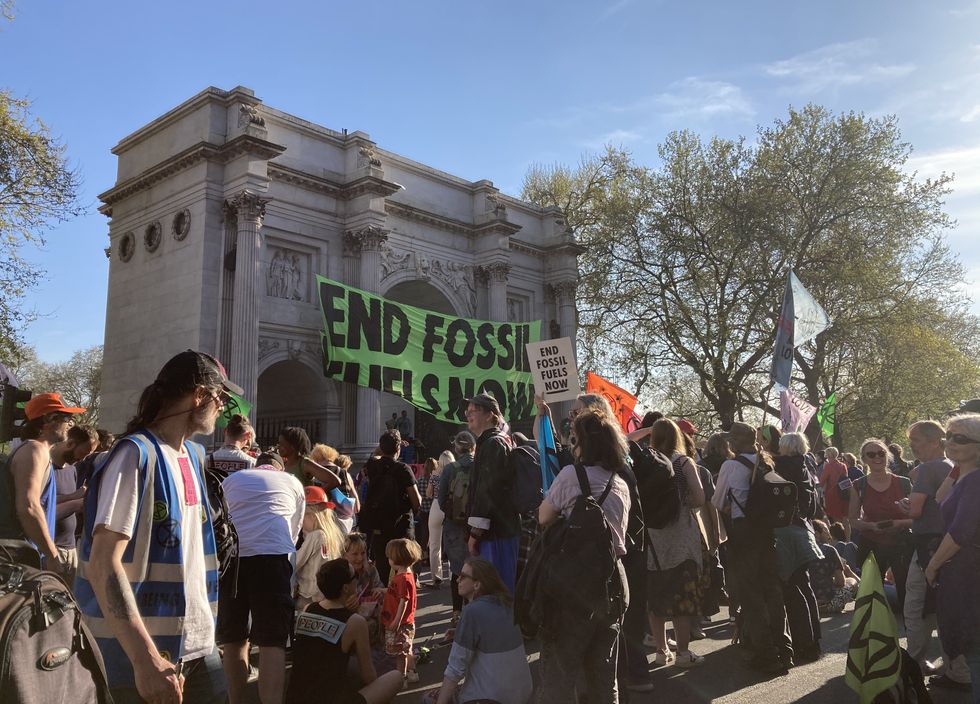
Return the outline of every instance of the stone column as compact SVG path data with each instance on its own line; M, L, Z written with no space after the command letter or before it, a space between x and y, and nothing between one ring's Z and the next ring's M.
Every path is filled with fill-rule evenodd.
M244 389L245 397L254 406L251 415L254 422L257 398L257 365L259 334L259 287L262 243L261 226L268 200L249 190L243 190L225 203L226 207L234 211L237 221L235 265L229 370L230 378Z
M341 382L343 411L342 422L342 429L345 447L349 454L356 451L357 439L357 386ZM345 233L343 240L343 281L349 285L359 288L360 282L359 262L360 242L350 233Z
M558 311L558 318L561 337L569 337L574 344L576 337L577 319L575 302L577 282L573 280L567 280L550 284L555 297Z
M507 301L507 284L508 276L511 266L508 262L493 262L483 266L484 273L487 279L489 287L489 318L493 321L506 322L508 318Z
M359 287L367 291L379 293L381 278L381 246L387 239L387 231L377 226L372 225L360 229L346 232L345 245L360 252L359 273ZM356 436L358 449L367 453L376 446L382 427L380 413L380 391L358 385L357 390Z

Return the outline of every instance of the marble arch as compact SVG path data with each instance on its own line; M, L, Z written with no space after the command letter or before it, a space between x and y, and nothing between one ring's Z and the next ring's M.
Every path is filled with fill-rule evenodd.
M542 321L544 331L576 337L575 293L579 247L558 208L541 208L501 193L490 180L469 181L382 148L363 131L333 130L264 104L251 89L239 86L229 90L207 88L121 140L112 149L118 160L115 183L100 196L100 211L109 218L109 273L102 396L105 427L119 431L131 414L133 393L147 384L171 355L189 347L216 354L253 403L253 420L289 411L296 415L323 414L328 439L356 457L373 450L383 424L380 392L318 378L321 317L314 284L316 273L374 292L410 290L422 281L461 316L503 321L515 315ZM325 390L320 398L303 397L303 408L283 409L266 387L287 371ZM142 235L152 226L159 235L150 243Z

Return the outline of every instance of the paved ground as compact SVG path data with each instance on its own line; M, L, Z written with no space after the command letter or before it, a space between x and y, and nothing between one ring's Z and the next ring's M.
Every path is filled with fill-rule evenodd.
M843 681L851 612L850 608L843 614L822 620L823 644L826 655L819 661L792 669L788 675L766 680L743 665L741 655L730 645L731 631L727 622L727 611L715 616L713 625L705 629L706 639L692 643L692 650L706 657L706 662L700 667L686 671L671 667L652 668L651 676L655 689L650 693L622 699L633 704L705 704L709 703L724 704L849 704L857 701L857 696ZM440 685L449 650L437 644L449 626L450 596L448 581L439 590L420 589L416 619L417 627L416 644L430 646L431 662L417 666L421 681L396 697L396 704L418 704L426 692ZM970 695L932 689L934 704L969 704ZM532 673L536 675L538 652L532 643L529 651ZM259 701L253 684L250 701ZM430 578L425 571L421 577L423 582Z

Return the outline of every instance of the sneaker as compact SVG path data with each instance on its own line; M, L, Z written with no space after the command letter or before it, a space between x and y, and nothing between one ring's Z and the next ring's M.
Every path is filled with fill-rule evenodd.
M675 640L671 638L668 638L667 642L667 646L669 650L676 652L677 652L677 644Z
M674 662L674 666L684 668L691 668L703 664L705 657L697 655L690 651L686 651L678 653Z
M669 651L657 650L653 663L656 666L664 666L673 663L674 659L674 654Z
M409 670L405 676L405 681L413 684L419 682L419 676L416 670Z

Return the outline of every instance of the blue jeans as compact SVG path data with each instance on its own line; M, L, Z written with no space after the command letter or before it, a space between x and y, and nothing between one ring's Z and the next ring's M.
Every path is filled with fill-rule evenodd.
M497 570L502 580L511 594L515 594L517 577L517 565L519 549L520 535L509 538L499 538L481 541L479 545L480 556L492 563Z
M195 704L224 704L227 699L227 687L224 673L217 648L208 655L184 664L184 681L182 701ZM111 692L115 704L139 704L145 701L139 696L135 687L131 688L114 688Z

